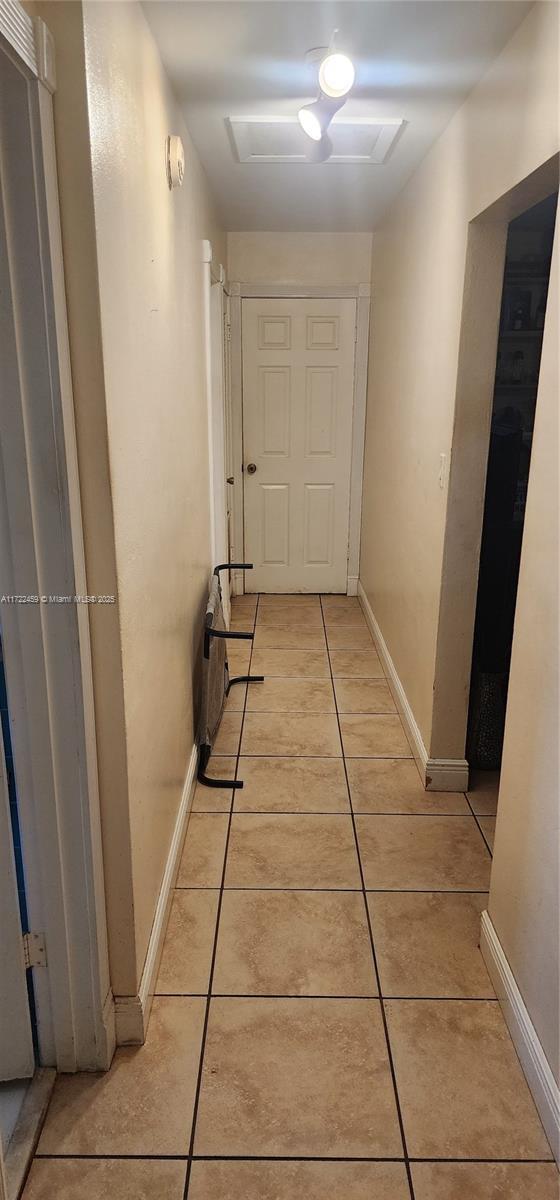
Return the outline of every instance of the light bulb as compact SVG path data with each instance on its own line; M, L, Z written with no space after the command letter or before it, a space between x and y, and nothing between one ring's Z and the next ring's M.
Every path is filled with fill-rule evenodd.
M314 141L320 142L323 132L321 123L317 114L314 110L317 102L301 108L298 113L298 119L301 126L305 133Z
M329 97L337 99L348 94L353 85L355 78L355 69L350 57L340 53L331 53L326 56L321 63L319 70L319 84L322 92Z

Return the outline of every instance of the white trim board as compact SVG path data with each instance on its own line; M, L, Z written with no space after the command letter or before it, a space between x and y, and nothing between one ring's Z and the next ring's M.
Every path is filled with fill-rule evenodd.
M141 1044L145 1041L172 900L196 784L198 749L195 744L192 749L160 890L138 993L134 996L115 996L116 1041L118 1045L129 1044Z
M357 586L357 593L386 675L389 686L404 726L423 785L428 791L465 791L468 786L468 764L466 760L430 759L412 709L360 579Z
M488 912L484 911L481 917L480 948L529 1087L556 1161L560 1164L560 1091L547 1060L542 1046Z
M325 285L309 285L271 282L267 283L247 283L234 281L228 284L229 295L244 298L305 298L323 298L328 299L361 298L369 299L371 292L370 284L366 283L343 285L339 284Z

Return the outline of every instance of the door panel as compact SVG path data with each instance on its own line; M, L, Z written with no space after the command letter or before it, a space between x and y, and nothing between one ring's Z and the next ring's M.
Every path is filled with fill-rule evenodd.
M329 484L319 485L307 484L305 488L304 529L304 565L309 566L331 566L333 561L333 525L334 491L333 485Z
M352 431L356 302L352 300L284 299L246 299L242 305L244 489L245 555L255 568L246 578L246 590L281 592L306 591L346 591ZM255 470L247 473L247 465L254 464Z

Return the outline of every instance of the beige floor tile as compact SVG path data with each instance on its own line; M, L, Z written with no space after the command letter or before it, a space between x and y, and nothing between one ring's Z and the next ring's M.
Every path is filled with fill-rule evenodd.
M396 713L396 707L388 685L385 680L377 679L337 679L335 683L337 706L339 713L360 713L364 714Z
M319 888L360 888L360 877L351 818L344 815L287 815L233 814L226 877L226 887Z
M330 658L333 677L354 677L385 678L377 652L373 650L330 650Z
M294 631L301 630L308 634L318 630L322 635L324 631L321 611L319 606L284 606L276 605L259 607L257 616L256 629L261 631L269 627L283 627Z
M35 1159L21 1200L106 1200L110 1197L116 1200L183 1200L186 1166L184 1161L97 1160L71 1159L56 1160Z
M194 1162L192 1170L188 1200L410 1200L405 1167L399 1163L390 1163L286 1161L272 1162L263 1160L259 1162L239 1161L220 1162L216 1161Z
M536 1163L416 1163L411 1166L416 1200L558 1200L559 1191L558 1172L555 1165Z
M328 632L339 627L347 627L352 626L365 629L368 629L363 613L359 608L337 607L327 607L324 613L325 626Z
M177 879L177 887L205 887L214 888L220 886L224 859L228 822L228 816L224 813L192 813L189 820L184 848Z
M241 643L231 639L227 641L227 654L229 673L230 677L247 674L248 672L251 655L251 648L249 643Z
M343 763L341 759L293 757L289 758L273 757L263 757L253 758L243 756L240 760L239 774L244 781L244 788L235 793L234 811L307 812L349 812L349 802Z
M423 890L476 891L488 891L491 861L473 817L456 816L433 816L359 815L356 820L363 869L367 888L396 890L419 889Z
M229 812L232 794L232 788L221 788L217 789L196 783L192 807L192 812ZM206 769L206 774L212 778L234 778L236 762L236 756L216 756L212 755Z
M206 993L208 988L218 905L219 891L195 890L178 890L174 892L155 994L171 994Z
M402 1150L379 1004L377 1000L255 999L216 999L211 1002L195 1142L195 1153L212 1155L401 1156Z
M252 632L254 628L256 611L254 610L247 610L246 614L232 615L229 626L229 631L234 632Z
M331 680L314 680L272 677L259 684L250 685L247 701L247 711L318 713L332 713L336 711Z
M473 810L477 815L491 816L496 815L497 807L500 775L499 771L475 771L471 771L470 784L467 794Z
M481 915L487 904L487 895L483 893L424 893L388 892L369 894L368 901L382 989L384 996L409 997L494 998L495 994L478 947Z
M311 649L324 649L326 645L324 632L321 626L309 629L300 627L278 626L270 624L257 626L254 644L256 649L268 648L302 650Z
M286 606L296 608L306 608L311 607L316 609L320 609L320 599L318 594L312 593L261 593L259 599L259 609L267 609L271 607Z
M469 815L469 809L464 795L460 793L427 791L423 788L416 765L413 761L401 759L351 759L346 762L354 812L418 814L432 815L459 814Z
M374 649L374 644L368 629L361 626L338 626L327 628L327 639L328 645L330 650L341 649L348 649L352 650L361 649L366 649L370 650Z
M482 831L484 837L489 847L491 852L493 852L496 826L496 816L487 815L489 816L478 816L478 823Z
M363 613L362 607L358 598L340 594L327 594L321 596L321 604L325 615L329 612L334 610L339 611L343 610L352 611L354 610Z
M225 711L243 711L245 704L247 685L243 683L234 685L226 698L224 707Z
M233 711L233 712L226 711L223 714L219 728L214 743L213 749L216 755L223 756L235 756L238 752L242 721L242 713Z
M345 757L411 757L411 751L399 716L395 714L353 714L340 716L340 725Z
M333 714L281 713L252 712L245 715L242 743L242 754L247 755L262 755L338 757L342 755L337 717Z
M329 661L326 650L310 650L256 649L253 653L251 669L252 674L260 674L266 677L274 676L330 679Z
M153 1004L147 1039L143 1047L118 1047L110 1071L103 1075L87 1073L58 1076L39 1144L39 1153L65 1155L83 1154L110 1155L182 1155L188 1151L191 1118L194 1102L206 1001L202 998L156 997Z
M487 1001L440 1001L388 1000L386 1010L408 1150L411 1157L499 1159L548 1158L550 1151L498 1003Z
M222 908L213 989L215 993L246 995L277 995L371 996L378 995L367 923L362 895L350 892L260 891L225 891Z
M239 596L233 596L231 599L231 604L232 612L239 611L237 610L243 611L248 608L256 608L258 597L257 593L246 593Z

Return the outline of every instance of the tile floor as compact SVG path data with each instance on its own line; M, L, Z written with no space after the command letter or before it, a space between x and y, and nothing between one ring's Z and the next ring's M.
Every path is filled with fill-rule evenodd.
M24 1195L26 1200L225 1200L552 1200L558 1195L558 1175L477 946L480 916L487 899L497 779L476 778L468 795L424 792L358 601L347 597L243 597L233 603L235 629L256 627L250 669L266 675L265 684L233 689L210 770L223 777L244 779L243 790L197 788L171 912L147 1042L143 1048L120 1048L108 1075L59 1078ZM234 646L235 670L246 672L250 654Z

